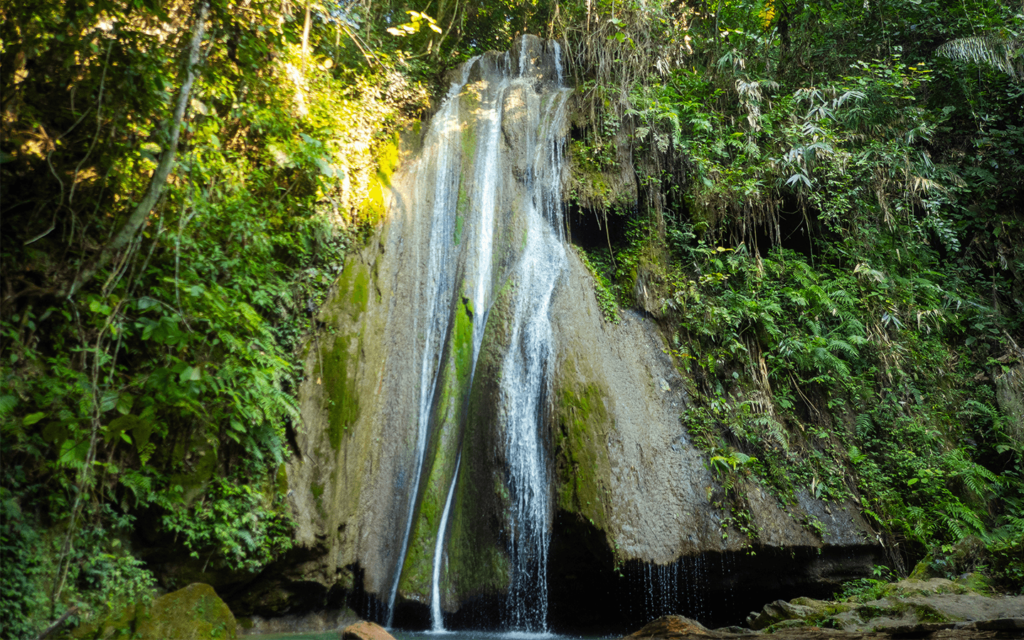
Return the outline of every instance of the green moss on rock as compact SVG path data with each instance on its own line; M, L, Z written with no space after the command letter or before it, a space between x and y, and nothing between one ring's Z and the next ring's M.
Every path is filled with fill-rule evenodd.
M323 375L325 387L324 399L328 404L328 437L332 448L337 451L340 447L342 439L347 429L355 423L359 416L360 411L359 400L356 388L356 354L361 344L362 336L340 335L335 337L332 347L326 348L323 356Z
M445 502L455 470L456 450L459 440L458 427L464 421L463 411L472 373L473 331L473 305L467 297L463 297L457 307L449 344L450 354L448 367L443 373L441 397L437 405L434 422L438 427L429 452L430 467L426 488L423 493L408 547L399 588L405 597L428 596L431 586L434 551Z
M121 638L136 640L235 640L237 623L231 611L210 585L196 583L156 599L149 603L139 603L129 606L100 622L82 625L71 634L76 640L113 640Z
M559 508L582 515L599 528L605 529L607 520L606 491L599 478L607 477L609 463L606 444L607 436L612 427L610 418L604 404L602 391L592 383L571 385L564 381L557 393L556 426L554 437L558 483L557 499Z
M102 620L88 622L81 625L71 633L71 637L77 640L114 640L124 638L131 638L134 632L136 612L136 604L131 604Z
M369 299L370 274L368 265L352 259L346 265L338 281L338 290L335 305L344 305L353 321L358 320L359 316L366 311Z
M514 301L514 287L504 285L496 293L491 307L476 366L462 437L462 461L452 509L446 546L448 562L444 565L440 585L446 601L458 600L465 601L474 597L505 593L509 582L509 563L501 538L508 506L508 495L497 470L502 466L499 454L503 441L497 425L496 398L499 393L500 372L508 345L510 308ZM456 341L472 347L472 328L466 323L462 329L456 328L456 334L463 332L465 337Z
M135 630L140 640L178 640L235 639L237 624L232 612L209 585L196 583L156 599L148 606L139 607Z
M321 517L326 517L326 510L323 504L322 498L324 491L324 486L318 483L314 483L309 487L314 498L314 501L317 511Z
M392 176L399 163L399 139L397 135L395 137L382 145L378 150L377 155L378 167L375 175L371 177L368 186L368 193L361 206L364 219L374 225L386 216L386 193L390 189Z

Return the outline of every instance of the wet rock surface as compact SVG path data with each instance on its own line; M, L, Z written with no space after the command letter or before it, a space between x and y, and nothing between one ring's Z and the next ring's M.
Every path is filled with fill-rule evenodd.
M301 614L293 614L267 618L256 616L238 619L240 635L254 635L296 633L312 633L330 631L340 629L359 621L359 617L351 610L323 610Z
M761 612L751 613L746 620L747 626L753 630L759 630L788 620L809 618L818 613L819 609L804 605L787 602L783 600L778 600L764 606Z
M640 640L651 638L674 638L708 634L708 630L697 621L679 615L672 615L659 618L649 623L638 631L628 636L629 639Z

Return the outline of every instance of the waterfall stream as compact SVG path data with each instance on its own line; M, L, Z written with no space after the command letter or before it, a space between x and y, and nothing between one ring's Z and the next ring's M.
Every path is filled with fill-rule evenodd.
M550 507L547 459L542 433L547 366L552 352L551 299L556 283L568 266L562 235L561 194L563 141L549 132L542 124L557 125L563 114L565 94L559 94L542 119L536 138L527 140L527 149L535 157L527 178L532 194L527 213L527 241L516 275L516 299L512 324L512 336L501 379L501 412L505 428L511 510L509 521L510 582L506 606L509 627L516 631L547 631L547 557L549 541Z
M547 629L547 559L551 513L544 417L548 362L553 352L550 307L556 284L567 268L561 213L566 100L571 91L562 87L561 51L555 42L542 49L539 39L523 40L516 60L507 53L466 62L430 124L413 171L415 218L430 220L425 273L420 276L420 310L414 327L421 340L418 419L407 516L388 603L387 625L393 625L396 600L413 538L424 541L423 527L433 527L429 600L432 631L444 631L442 600L447 529L458 489L463 454L458 452L438 522L419 513L420 504L429 498L437 502L438 484L448 466L438 456L428 463L439 438L458 443L463 411L444 403L448 388L443 376L459 346L452 307L462 303L472 321L468 386L472 385L488 319L501 279L511 285L507 318L509 342L501 363L495 426L503 435L508 512L505 532L509 577L503 625L510 630L535 632ZM498 234L504 239L501 256L514 257L496 273ZM522 246L509 248L509 237Z
M440 573L445 539L444 534L449 516L456 485L461 459L461 455L456 462L456 467L448 494L438 531L434 554L432 576L431 607L431 631L436 632L441 632L445 630L442 616L440 594Z
M459 173L457 167L459 136L459 101L457 97L467 80L470 67L474 60L464 66L460 83L452 83L445 101L433 120L424 145L432 159L433 179L417 179L416 202L431 203L428 269L421 293L426 296L425 327L419 328L417 318L414 327L424 333L420 380L420 397L413 483L401 551L388 603L387 624L392 626L395 600L407 551L419 494L419 481L423 468L433 399L441 366L442 344L449 327L450 315L446 305L440 303L449 295L453 285L454 275L449 267L451 260L451 239L455 223L452 213L457 202Z

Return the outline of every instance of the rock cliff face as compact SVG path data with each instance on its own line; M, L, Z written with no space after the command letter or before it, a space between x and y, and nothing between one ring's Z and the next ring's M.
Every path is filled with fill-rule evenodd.
M568 613L634 624L619 612L622 602L644 602L644 576L672 574L679 602L690 582L708 581L742 599L743 588L784 584L825 588L870 566L875 549L866 524L851 505L823 505L804 492L796 505L783 506L756 483L746 486L752 523L761 531L756 556L744 555L749 540L724 524L729 513L718 506L722 491L703 453L693 447L679 419L688 408L687 383L675 367L655 323L629 311L618 325L603 320L590 274L563 238L560 210L566 99L557 44L526 36L507 54L488 54L465 65L428 127L404 141L402 167L393 177L387 219L369 245L347 260L333 295L320 312L305 356L305 379L300 390L303 424L287 474L299 548L282 574L282 586L263 589L270 600L297 584L316 585L373 619L400 625L427 627L434 599L448 624L475 626L507 618L516 606L508 597L523 562L544 575L552 625L568 628ZM528 365L533 351L540 354L536 431L545 491L532 502L542 521L543 551L514 551L525 529L511 517L526 485L512 473L515 443L508 440L510 381L519 354ZM544 314L550 347L537 347L523 322ZM800 569L772 576L779 560L801 557ZM536 241L554 239L535 265ZM523 296L547 295L548 302L531 308ZM720 578L697 570L704 565L725 567ZM536 293L549 280L553 291Z

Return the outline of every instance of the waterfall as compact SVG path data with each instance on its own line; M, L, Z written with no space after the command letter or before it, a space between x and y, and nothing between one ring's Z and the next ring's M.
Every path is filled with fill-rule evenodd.
M450 295L454 277L449 266L455 218L452 214L458 197L458 174L457 166L459 138L459 102L457 97L468 78L471 61L464 66L460 82L452 83L445 101L433 120L424 145L432 161L434 181L417 179L416 200L421 203L432 203L430 210L431 222L428 249L428 267L421 294L426 296L426 326L421 329L417 323L413 328L424 333L421 368L417 439L415 453L415 465L405 530L388 604L387 625L392 626L395 601L409 542L415 510L419 495L419 482L423 466L433 399L438 377L441 370L442 344L448 329L450 314L443 300Z
M440 601L440 575L444 544L444 536L458 477L458 472L461 462L461 454L457 459L454 473L439 526L434 555L432 575L431 614L432 632L444 632L444 628Z
M500 149L499 144L504 93L508 82L504 77L492 92L490 101L485 103L478 116L478 127L481 131L484 142L479 150L474 178L479 197L473 204L478 230L476 237L475 256L476 277L473 289L473 307L480 315L479 320L473 322L472 355L470 386L474 376L486 322L492 273L492 263L495 209L500 173ZM431 591L431 628L435 633L444 631L440 591L441 564L443 560L443 542L461 461L461 454L456 463L456 467L438 529L432 570ZM503 61L508 67L508 54Z
M515 275L516 293L510 347L502 370L500 411L504 421L510 500L509 529L510 583L506 601L507 623L512 630L538 632L547 631L547 558L549 542L550 506L547 460L542 433L547 366L552 353L551 298L558 280L567 267L567 259L563 243L561 202L563 139L551 133L558 130L564 117L565 93L559 93L548 113L540 114L538 127L528 127L527 152L534 159L526 177L532 197L527 203L527 233L526 244ZM528 67L522 60L520 70Z
M548 464L543 422L548 363L553 352L550 307L555 286L568 265L562 234L562 185L564 173L565 107L570 90L563 88L561 53L557 43L545 51L539 39L529 36L519 39L519 56L491 54L465 62L426 132L420 154L412 169L412 218L425 232L425 260L416 259L421 269L417 318L413 327L422 350L419 360L419 405L406 520L388 601L387 625L393 626L396 601L407 559L410 567L423 567L424 541L432 541L432 561L428 596L432 631L444 631L442 601L449 519L457 505L459 471L464 461L460 450L452 473L448 454L427 454L441 448L440 441L458 444L465 413L497 285L509 284L508 351L502 358L495 413L508 468L504 470L508 504L506 537L509 574L505 625L515 631L545 631L547 615L547 559L551 515ZM453 366L451 356L470 342L457 326L452 309L461 304L468 312L472 325L470 355ZM449 368L468 373L465 405L453 408ZM440 516L417 514L421 501L438 498L442 481L447 491ZM422 569L415 569L410 584L422 584ZM499 233L503 241L499 258L495 244ZM506 104L514 105L514 113L506 114ZM413 540L418 552L410 557Z

